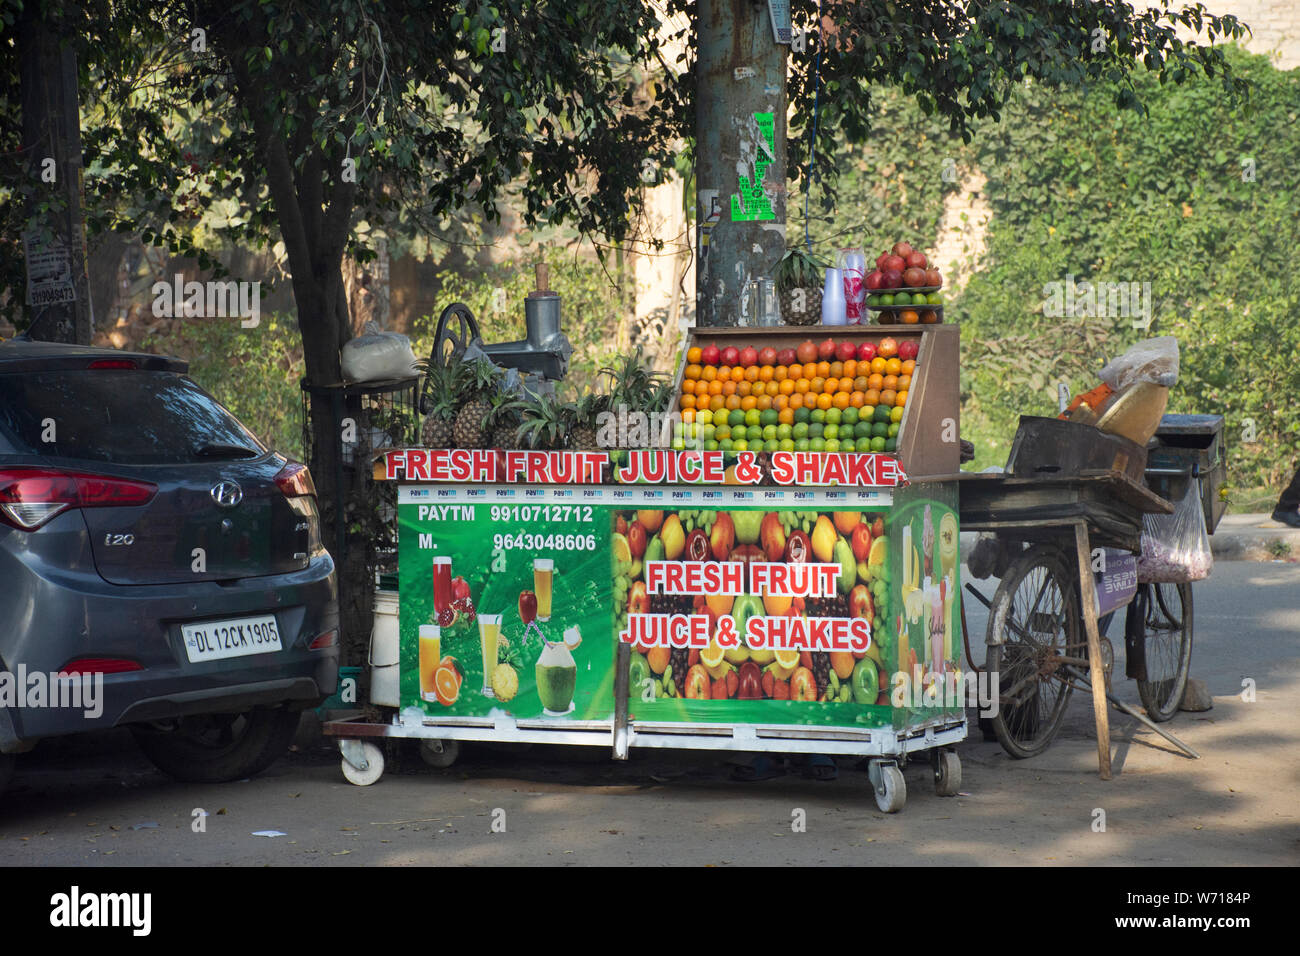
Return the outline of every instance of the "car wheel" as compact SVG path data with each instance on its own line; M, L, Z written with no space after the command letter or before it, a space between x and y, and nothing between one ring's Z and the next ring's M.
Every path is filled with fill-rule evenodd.
M147 758L164 773L184 782L213 783L242 779L263 771L284 753L292 741L300 719L300 712L281 709L259 709L243 714L200 715L182 718L168 725L138 725L132 728L136 741Z

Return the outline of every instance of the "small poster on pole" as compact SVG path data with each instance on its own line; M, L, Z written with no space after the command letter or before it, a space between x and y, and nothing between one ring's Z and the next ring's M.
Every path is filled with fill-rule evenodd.
M788 44L792 43L790 0L768 0L768 5L774 36L774 42L781 44Z

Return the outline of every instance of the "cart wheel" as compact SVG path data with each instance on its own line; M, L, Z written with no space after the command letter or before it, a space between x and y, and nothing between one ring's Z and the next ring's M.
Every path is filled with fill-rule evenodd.
M420 756L427 765L440 769L444 769L451 766L458 760L460 752L460 742L453 739L421 739L420 744Z
M356 766L345 757L341 761L341 768L344 776L351 783L358 786L368 786L379 780L384 770L384 759L381 749L373 743L368 741L359 742L361 752L360 761L365 766L361 767Z
M893 763L878 765L877 781L874 786L875 799L880 810L885 813L895 813L903 809L906 801L906 783L901 770Z
M1187 583L1175 584L1148 584L1150 598L1145 604L1145 617L1143 624L1147 680L1138 680L1137 688L1148 717L1155 722L1169 721L1179 709L1186 686L1192 650L1193 607L1191 585ZM1138 613L1135 602L1130 607L1130 613Z
M988 621L988 670L999 676L998 711L991 722L1000 744L1016 759L1034 756L1047 748L1060 728L1072 688L1064 668L1069 665L1086 671L1087 654L1072 567L1058 548L1040 544L1025 552L1010 568L997 589Z
M962 772L959 756L953 751L943 750L936 753L934 773L935 786L937 795L946 797L955 796L959 793L962 780Z

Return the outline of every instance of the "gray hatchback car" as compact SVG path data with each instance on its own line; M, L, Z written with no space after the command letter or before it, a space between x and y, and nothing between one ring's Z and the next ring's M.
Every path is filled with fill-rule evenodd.
M302 709L316 705L336 688L338 657L337 585L333 562L322 546L315 490L308 469L271 451L187 375L187 363L168 357L14 340L0 345L0 788L12 771L14 757L42 738L126 725L155 766L181 780L211 782L242 778L267 768L291 743Z

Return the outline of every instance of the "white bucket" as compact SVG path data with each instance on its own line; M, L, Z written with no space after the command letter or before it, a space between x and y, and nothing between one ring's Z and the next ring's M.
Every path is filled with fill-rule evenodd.
M398 707L400 700L399 678L400 672L399 610L398 592L376 589L374 596L374 621L371 640L369 662L371 670L370 677L370 702L376 705Z

